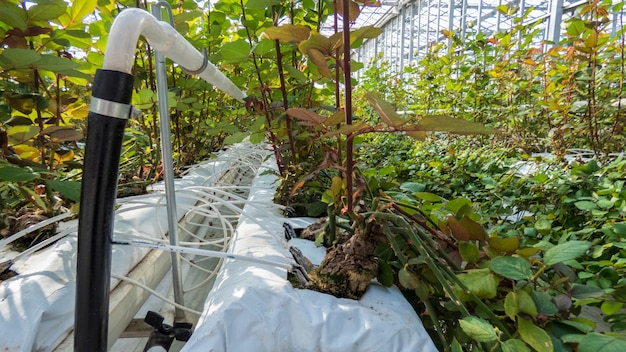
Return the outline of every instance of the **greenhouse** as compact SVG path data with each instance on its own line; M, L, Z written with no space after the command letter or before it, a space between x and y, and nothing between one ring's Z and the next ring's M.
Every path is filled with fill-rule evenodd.
M626 352L626 32L623 0L399 0L143 0L5 0L0 3L0 349L4 351L369 351Z

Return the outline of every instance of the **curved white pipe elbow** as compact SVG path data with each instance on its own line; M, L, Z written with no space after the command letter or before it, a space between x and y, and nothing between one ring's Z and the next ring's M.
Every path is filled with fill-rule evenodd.
M134 63L136 46L140 36L144 37L152 47L181 66L191 70L199 69L204 64L204 56L197 50L168 23L157 20L154 16L142 9L133 8L124 10L115 18L110 31L104 59L103 69L120 71L130 74ZM243 102L246 95L215 67L212 63L208 62L206 69L197 75L239 101Z

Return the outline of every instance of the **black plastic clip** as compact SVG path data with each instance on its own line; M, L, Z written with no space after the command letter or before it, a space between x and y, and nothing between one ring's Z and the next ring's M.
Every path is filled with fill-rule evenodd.
M206 48L203 48L203 62L200 68L193 70L188 69L179 64L179 66L184 72L190 75L198 75L202 73L208 66L208 54Z
M298 237L295 230L291 224L287 222L284 222L282 226L283 226L286 240L290 240Z
M155 346L160 346L169 351L174 339L181 341L188 341L192 334L192 323L180 322L176 323L172 326L163 323L164 317L153 311L148 311L144 320L149 325L153 327L154 329L145 347L144 352Z

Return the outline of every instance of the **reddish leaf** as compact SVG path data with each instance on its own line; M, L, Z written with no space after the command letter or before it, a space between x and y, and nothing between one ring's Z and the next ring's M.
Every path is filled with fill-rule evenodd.
M289 108L286 113L291 117L306 122L308 122L310 126L316 126L322 124L326 121L326 118L312 111L302 108Z
M358 4L353 1L349 1L349 17L350 21L354 22L357 18L360 13L360 9ZM345 11L343 6L344 2L342 1L337 1L337 5L336 12L343 17L346 11Z
M315 49L311 49L308 51L308 55L311 60L317 67L320 74L324 77L331 79L333 79L332 73L328 66L326 59L323 53Z

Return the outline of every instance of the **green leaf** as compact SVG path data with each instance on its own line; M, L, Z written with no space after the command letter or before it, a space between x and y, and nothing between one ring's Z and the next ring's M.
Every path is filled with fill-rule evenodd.
M575 259L585 253L591 245L591 243L587 241L571 241L557 245L547 250L544 255L544 266L550 266L563 261L571 260Z
M616 223L613 225L613 229L616 234L621 237L625 237L626 235L626 222L619 222L621 223Z
M37 4L29 8L27 12L29 20L34 21L45 21L55 19L66 12L66 3L61 1L49 4Z
M569 23L567 26L567 34L571 36L576 37L580 36L585 30L586 28L585 23L582 19L574 18L569 21Z
M595 332L589 334L582 338L578 346L578 352L622 352L626 351L626 340L618 339L609 335L596 333Z
M282 0L248 0L244 5L246 9L251 10L263 10L272 6L279 5L281 4Z
M511 319L515 321L518 313L524 313L529 315L535 318L538 314L537 308L533 300L530 295L523 290L518 290L516 291L512 291L507 294L504 305L505 310L505 314Z
M41 59L41 55L35 51L30 49L20 49L6 48L0 55L0 64L4 69L25 68Z
M573 297L578 299L593 298L599 298L605 295L605 291L599 287L588 285L578 284L574 284L571 289L571 293Z
M479 247L473 242L459 242L458 244L459 252L463 260L469 263L473 264L477 263L480 257Z
M623 307L624 303L620 302L604 301L601 306L601 310L603 314L607 315L611 315L616 313L620 311Z
M33 64L33 68L55 72L69 71L76 68L80 66L79 64L68 59L51 55L41 55L40 60Z
M483 319L474 316L470 316L464 318L459 322L462 329L469 337L478 342L493 342L497 340L497 334L494 327L487 321Z
M439 203L444 201L445 200L441 197L435 194L427 192L415 192L414 195L415 197L431 203Z
M552 226L551 227L552 221L545 219L540 219L535 223L535 227L537 231L543 235L547 235L551 232Z
M227 145L241 142L244 138L248 136L248 134L243 132L238 132L228 136L224 139L223 144Z
M18 187L20 191L25 198L28 198L35 202L37 206L46 212L48 211L47 205L46 205L41 196L35 193L32 189L25 187L21 186L23 187Z
M401 183L400 188L401 190L406 191L412 193L422 192L424 191L426 187L423 183L413 182L406 182L402 184ZM438 196L437 196L440 200L442 198Z
M596 203L589 201L577 201L579 202L575 202L575 205L578 209L583 210L589 210L596 209L597 207Z
M501 345L502 352L531 352L527 345L522 341L517 339L510 339L508 340L503 342Z
M456 134L469 135L478 134L485 135L497 133L495 129L485 126L482 124L466 120L454 118L446 115L430 115L422 117L416 128L421 131L433 131L446 132Z
M550 337L545 330L522 318L518 319L518 331L520 335L524 341L538 352L553 352L553 345L552 341Z
M224 44L220 50L223 60L227 63L239 63L244 61L248 58L250 51L250 47L246 41L242 39L240 39L233 42L229 42Z
M250 135L250 142L253 144L258 144L264 141L265 141L266 137L265 132L258 132Z
M536 306L531 296L525 290L519 290L515 293L517 294L517 299L519 310L520 312L525 313L529 315L534 318L538 316L538 311Z
M82 22L84 17L89 14L93 13L95 9L97 4L97 0L83 0L79 1L73 1L70 13L71 17L71 22L74 23L78 22Z
M510 318L511 320L515 321L516 317L519 312L519 306L517 297L517 293L514 291L510 291L505 298L504 304L504 308L506 316Z
M532 277L532 273L529 262L524 259L519 257L505 256L500 256L502 257L497 257L491 260L490 265L490 269L497 274L513 280L519 280L528 279Z
M466 198L456 198L445 203L445 208L449 210L459 219L466 215L468 215L471 211L472 202Z
M307 77L304 74L304 73L296 68L289 64L284 64L283 66L284 68L292 78L296 79L299 83L304 83L308 81Z
M25 182L30 181L39 177L39 174L29 170L17 167L11 166L0 166L0 180L11 182Z
M24 30L28 29L27 28L26 18L27 19L26 13L19 5L8 2L0 2L0 22L3 22L12 27Z
M34 137L39 134L39 127L30 125L18 125L12 127L7 130L7 135L11 140L15 142L14 144L21 144Z
M461 346L457 340L458 339L454 338L451 345L451 352L463 352L463 350Z
M542 291L537 291L533 290L531 293L531 297L536 307L538 312L547 316L553 316L558 313L558 309L556 305L552 301L552 296L548 292Z
M603 199L599 199L597 203L597 206L603 209L609 209L613 207L615 203L616 202L608 199L602 198Z
M45 180L45 183L51 188L59 192L63 196L71 200L76 202L80 201L81 182L75 181L69 181L49 180Z
M394 274L392 269L390 265L385 261L379 261L377 278L380 283L384 286L386 287L390 287L393 285L394 281Z
M512 252L516 251L519 247L520 241L518 237L508 237L504 238L496 237L490 237L488 240L489 246L499 252Z
M273 40L279 40L284 43L296 43L296 44L308 39L310 36L311 31L309 27L302 25L285 24L277 27L271 27L264 30L264 34L269 38Z
M350 45L354 44L357 40L362 39L372 39L378 37L383 31L383 29L372 26L364 26L350 32Z
M496 297L497 293L497 289L500 279L488 269L475 269L469 270L465 273L457 275L457 278L474 294L479 298L488 299ZM468 301L472 298L459 287L455 286L454 291L462 301Z

